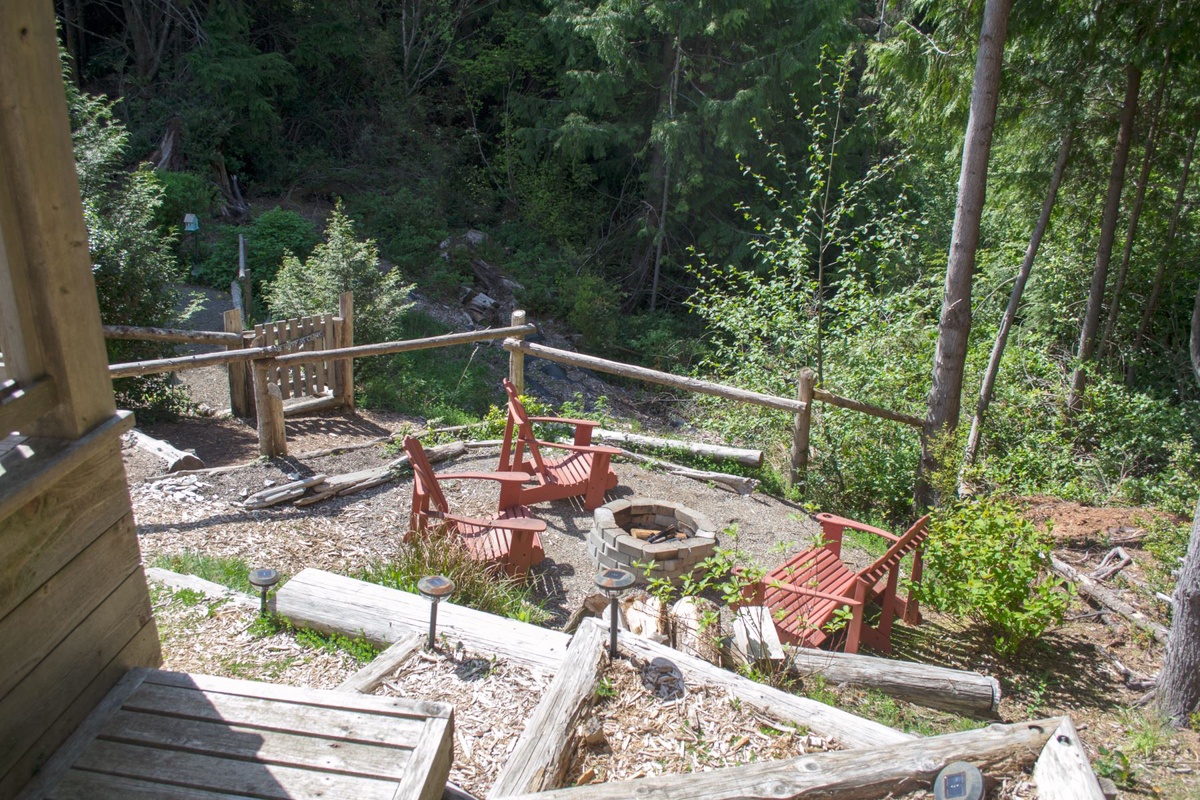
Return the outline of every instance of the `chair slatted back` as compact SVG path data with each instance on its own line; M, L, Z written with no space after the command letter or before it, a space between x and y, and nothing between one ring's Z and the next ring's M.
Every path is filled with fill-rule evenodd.
M520 400L515 387L507 377L502 380L508 399L508 417L501 460L502 466L507 469L521 470L524 460L522 454L522 448L527 446L535 467L534 472L538 475L544 475L546 470L529 415Z
M902 559L921 545L928 534L927 527L929 515L925 515L921 518L897 541L890 546L886 553L860 574L860 579L865 582L868 587L873 586L888 572L897 568Z
M403 447L409 456L414 475L413 514L415 518L419 513L427 513L432 508L435 512L449 513L449 506L436 478L431 465L419 440L411 436L406 436L403 441Z

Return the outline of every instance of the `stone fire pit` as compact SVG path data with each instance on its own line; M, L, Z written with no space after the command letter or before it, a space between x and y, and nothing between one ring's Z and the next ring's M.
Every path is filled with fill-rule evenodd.
M637 576L639 583L647 582L646 564L654 564L648 577L669 579L676 585L693 572L698 563L714 553L717 541L713 524L705 515L676 503L660 500L632 498L609 503L595 510L593 527L587 539L588 552L601 569L618 568L630 570ZM676 537L654 542L638 537L635 532L643 537L663 533L662 539L674 532Z

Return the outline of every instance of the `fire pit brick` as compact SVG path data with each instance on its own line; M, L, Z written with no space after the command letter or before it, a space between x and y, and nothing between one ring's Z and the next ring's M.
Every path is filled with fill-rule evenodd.
M642 584L647 580L645 565L652 564L649 577L670 579L676 585L693 572L697 564L713 553L717 544L714 525L705 515L669 501L633 498L609 503L595 510L593 527L588 538L588 552L600 568L623 568L634 572ZM631 533L633 528L663 530L673 527L688 535L685 539L653 543L636 538Z

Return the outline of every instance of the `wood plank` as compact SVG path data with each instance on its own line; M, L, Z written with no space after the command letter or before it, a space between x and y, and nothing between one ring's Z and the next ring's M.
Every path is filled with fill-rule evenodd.
M395 782L256 762L237 761L187 752L96 740L85 751L76 763L77 769L221 792L239 792L270 800L291 800L298 797L354 798L358 800L392 800Z
M868 749L828 752L685 775L667 775L518 796L520 800L625 800L634 797L687 800L729 800L751 798L876 798L907 792L919 786L929 787L937 773L949 764L963 759L983 769L1042 747L1059 722L1058 718L1010 725L995 724L983 729L927 738Z
M29 674L0 700L0 773L7 772L23 754L28 743L39 738L52 723L153 617L142 570L137 570L128 577L101 603Z
M440 800L444 793L453 755L453 722L452 718L431 718L426 721L417 745L412 754L407 773L393 792L391 800L408 800L413 797L422 800Z
M276 383L280 388L282 399L286 400L290 398L292 386L290 366L285 368L281 366L277 373ZM276 343L284 346L289 339L288 324L288 320L276 321L274 325Z
M447 703L428 701L416 701L402 698L353 695L333 691L247 681L213 676L157 670L146 678L147 685L155 685L237 696L281 701L325 708L358 711L399 718L420 719L429 717L450 718L453 708Z
M416 632L410 632L403 635L368 664L344 680L335 690L341 692L371 694L410 657L421 648L426 639Z
M571 641L564 662L529 719L516 745L488 794L491 799L558 788L579 742L574 741L576 727L589 707L599 675L600 666L606 659L604 647L607 632L591 619L585 619Z
M317 328L323 332L323 337L317 343L317 349L322 351L331 347L332 328L331 315L322 313L317 319ZM315 362L315 394L324 393L329 387L329 379L326 361L322 358Z
M142 667L136 667L127 671L93 708L71 735L46 763L25 789L18 800L45 796L60 780L112 716L118 711L123 703L141 684L149 670Z
M760 606L748 606L738 609L733 624L734 634L737 645L747 661L769 660L783 663L785 654L777 633L770 609Z
M741 702L774 719L787 723L795 722L810 728L820 735L832 737L846 748L873 747L910 741L916 737L810 699L799 697L750 680L700 659L624 631L619 631L619 644L625 651L643 659L663 658L677 664L687 681L722 689L739 698Z
M186 589L199 592L213 599L225 599L237 606L257 611L261 605L261 600L248 594L235 591L223 585L191 575L182 574L156 567L148 567L144 570L149 581L160 583L174 590Z
M36 373L12 372L23 383L44 374L55 380L59 402L49 409L27 433L47 437L78 439L111 417L116 410L105 366L107 361L74 159L70 124L62 90L62 76L54 8L39 0L8 0L0 17L0 95L4 107L0 117L0 230L9 285L16 292L0 306L6 319L12 311L16 326L5 331L6 360L23 370L36 362Z
M119 436L133 427L134 420L131 411L118 411L114 416L81 439L72 441L36 439L28 439L23 443L35 449L35 454L23 463L14 463L15 452L6 453L3 461L4 479L0 484L0 525L6 524L8 518L21 510L32 514L32 509L22 509L46 492L46 487L63 480L83 464L105 451L119 448ZM119 471L123 483L123 465L114 469L110 464L108 472ZM8 563L0 550L0 566ZM126 488L125 510L129 507ZM117 514L107 522L113 522L121 514Z
M276 596L277 613L300 626L355 636L360 634L375 645L388 645L400 638L402 633L428 631L429 602L417 595L309 568L304 570L281 587ZM553 674L564 657L570 637L566 634L511 620L444 601L438 611L439 634L461 640L473 651L496 655L538 671Z
M371 745L385 745L397 748L411 748L423 724L422 717L405 718L371 714L361 711L282 703L276 700L166 687L146 682L125 704L125 710L164 715L183 720L218 722L262 730L324 736Z
M225 721L219 722L184 720L168 715L141 713L130 710L119 710L106 724L98 738L108 741L178 750L239 760L250 760L279 765L396 780L405 775L411 756L411 749L357 743L334 737L248 727Z
M108 775L80 770L71 770L55 788L47 800L253 800L247 795L238 793L212 792L173 785Z
M20 794L20 800L40 800L53 778L60 777L91 740L92 736L87 733L89 714L98 708L109 692L132 669L158 662L160 656L158 631L154 623L150 622L122 649L52 723L44 734L34 742L7 775L0 776L0 797L11 797L28 782L29 792ZM75 735L81 728L84 734L77 751L71 753L71 748L76 741ZM59 753L66 753L66 759L60 762ZM55 773L55 764L60 764L61 769Z
M0 699L21 680L79 624L102 599L139 567L141 556L130 519L126 517L126 524L119 524L106 531L9 614L0 620L0 642L10 643L5 649L5 668L0 673Z
M1061 723L1048 740L1034 766L1033 777L1039 800L1104 800L1104 794L1094 773L1076 730L1070 717L1063 717Z
M53 379L46 377L32 382L28 387L22 386L6 396L0 406L0 436L5 436L13 432L30 432L32 423L57 403L57 392Z
M319 316L306 318L306 328L309 334L316 334L315 338L307 344L307 349L311 352L316 353L322 349L323 327ZM322 381L318 381L318 368L321 362L316 360L308 362L305 366L305 373L307 384L307 393L311 396L316 396L323 390Z

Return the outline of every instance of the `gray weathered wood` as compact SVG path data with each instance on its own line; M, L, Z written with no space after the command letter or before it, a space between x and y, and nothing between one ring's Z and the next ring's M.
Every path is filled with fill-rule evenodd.
M1051 556L1051 565L1054 571L1073 583L1079 593L1116 612L1138 627L1148 632L1161 644L1166 644L1170 635L1166 628L1150 619L1122 599L1114 592L1101 585L1095 580L1055 556Z
M816 376L811 368L805 367L800 370L797 382L797 399L805 404L805 408L797 413L794 420L791 453L791 485L803 488L806 480L810 453L810 437L812 413L811 406L814 394Z
M1104 796L1070 717L1065 717L1046 743L1034 766L1033 776L1039 800L1104 800Z
M841 653L789 646L785 648L787 652L786 666L801 679L819 675L830 683L874 689L915 704L961 714L976 716L992 716L998 711L1002 689L997 679L974 672L858 654Z
M136 446L160 458L166 462L168 474L183 470L204 469L206 465L194 452L179 450L166 442L150 436L135 428L131 433Z
M756 479L710 471L697 470L660 459L636 453L622 449L619 457L624 458L662 468L669 474L685 477L705 483L714 483L726 486L743 496L751 494L759 483ZM483 442L475 442L468 445L481 446L491 443Z
M29 425L41 416L47 408L53 407L57 402L57 392L53 378L45 377L32 382L27 387L17 385L12 381L5 382L7 390L0 408L0 438L12 432L30 432Z
M510 351L509 360L509 379L516 389L518 395L524 395L524 354L518 351ZM523 327L526 323L526 312L522 310L513 310L510 321L511 327ZM519 335L514 338L524 338Z
M213 344L225 346L233 344L240 347L242 337L240 332L203 331L120 325L104 325L103 330L105 339L173 342L195 344Z
M254 402L252 376L247 362L233 362L227 365L230 394L230 409L232 414L240 418L248 418L254 414ZM237 336L237 341L228 345L226 349L232 351L242 349L247 345L243 336L244 324L241 310L232 309L223 313L223 324L226 331Z
M346 292L339 295L339 314L341 321L337 328L337 338L334 350L352 348L354 344L354 327L355 321L353 292ZM327 361L337 373L337 393L346 408L353 411L356 406L353 367L353 359L337 362L330 360L326 353Z
M276 596L277 613L300 626L355 636L360 635L376 645L389 645L408 632L428 632L429 602L416 595L310 568L302 571L279 589ZM564 656L570 637L562 633L507 619L444 601L438 610L438 633L454 640L462 640L471 651L493 654L548 674L555 673Z
M590 703L599 674L599 668L605 658L605 632L594 620L586 619L581 625L571 641L561 667L527 723L516 745L488 794L492 800L518 794L558 788L575 750L575 731Z
M445 718L428 718L425 723L412 756L413 763L429 766L422 770L410 769L392 793L391 800L440 800L453 758L453 715ZM441 781L430 780L430 773L443 776Z
M271 381L267 372L273 368L271 364L260 361L254 363L253 373L259 444L259 454L271 458L287 455L286 436L283 409L283 400L280 384Z
M951 762L964 760L985 768L1040 749L1060 722L1057 718L1009 725L994 724L987 728L856 750L828 752L691 774L660 776L524 795L512 800L626 800L633 797L672 800L795 800L802 798L822 798L826 800L862 800L904 794L917 787L929 787L937 773Z
M279 504L304 494L306 488L315 487L318 492L329 477L321 472L312 476L269 488L246 497L242 502L242 507L250 509L259 509Z
M687 681L720 688L739 698L741 702L781 722L795 722L807 726L820 735L832 737L848 748L872 747L910 741L913 736L810 699L799 697L753 681L666 646L622 631L619 635L619 645L626 652L643 659L665 658L675 663L682 671Z
M786 655L781 643L769 608L758 606L746 606L738 609L733 622L735 642L743 657L749 661L757 661L768 660L782 663Z
M261 599L193 575L183 574L156 567L146 567L145 572L148 580L162 584L174 590L189 590L199 592L216 600L226 600L240 607L256 610L260 609Z
M410 657L419 650L424 642L424 637L414 631L404 634L361 669L348 677L335 689L340 692L352 692L371 694Z
M322 357L329 361L336 360L346 362L352 358L383 355L444 347L500 339L518 334L532 333L537 329L532 324L519 327L510 327L453 333L419 339L385 342L352 346L340 347L322 352ZM280 356L275 361L284 366L309 360L312 356L306 353L294 353Z
M683 450L695 455L721 460L731 460L744 465L756 468L762 466L763 454L761 450L731 447L706 443L664 438L597 428L592 431L592 441L596 442L628 444L653 448Z

